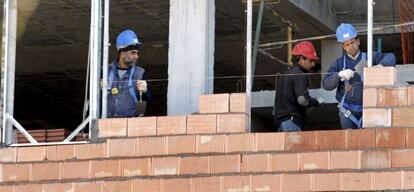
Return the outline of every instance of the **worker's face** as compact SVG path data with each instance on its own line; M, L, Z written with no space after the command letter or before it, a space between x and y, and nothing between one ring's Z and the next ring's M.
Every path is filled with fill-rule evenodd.
M303 67L308 71L312 71L315 66L315 61L311 59L303 57L302 56L299 62L299 64Z
M349 40L343 43L343 47L347 54L354 56L359 52L359 48L360 42L358 38L354 38L354 39Z
M136 63L137 63L139 57L138 55L139 51L137 50L129 50L131 51L122 52L121 54L121 58L127 66L130 66Z

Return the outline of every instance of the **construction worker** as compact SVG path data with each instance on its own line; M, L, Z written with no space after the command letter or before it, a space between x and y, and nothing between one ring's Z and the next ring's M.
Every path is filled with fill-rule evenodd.
M142 99L146 101L151 101L152 97L147 84L145 74L145 70L137 65L139 50L142 45L134 31L128 30L124 30L116 37L116 47L118 51L118 58L111 63L108 70L109 75L108 82L108 114L107 112L108 117L134 117L143 114L137 114L136 105L142 94Z
M363 68L367 66L367 55L365 52L361 52L359 48L360 42L357 32L351 24L342 23L337 29L336 32L337 41L342 44L342 46L346 54L337 59L333 65L328 70L326 75L323 80L323 87L327 90L332 90L337 89L336 94L336 98L339 103L339 114L341 126L344 129L350 129L361 128L362 124L362 109L363 87ZM389 66L395 66L395 56L391 53L381 53L375 52L373 55L373 61L372 66L376 67Z
M309 80L306 73L311 71L315 65L315 61L319 60L314 47L310 41L304 41L295 45L292 51L292 53L295 57L296 64L288 70L278 79L275 101L275 115L274 119L275 123L275 128L283 132L300 131L304 128L304 123L306 108L319 105L319 103L317 99L311 97L308 90L309 84Z

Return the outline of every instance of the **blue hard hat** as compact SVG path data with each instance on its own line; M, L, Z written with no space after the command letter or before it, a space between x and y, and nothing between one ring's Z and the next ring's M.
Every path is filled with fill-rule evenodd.
M355 28L350 24L344 23L343 23L337 28L336 33L337 41L343 43L346 41L347 41L356 37L357 37L357 32Z
M142 44L139 40L136 34L131 30L124 30L117 36L116 43L116 48L119 50L127 47L132 45L141 46Z

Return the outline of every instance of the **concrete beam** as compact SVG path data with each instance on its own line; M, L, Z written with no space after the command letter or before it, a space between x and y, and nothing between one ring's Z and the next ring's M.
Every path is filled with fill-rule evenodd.
M337 21L336 16L336 15L333 10L332 3L331 1L318 1L296 0L290 0L290 4L291 3L299 8L320 22L319 26L320 25L323 25L333 31L335 31L337 26L336 21ZM308 16L304 19L306 17L302 17L303 20L308 20Z

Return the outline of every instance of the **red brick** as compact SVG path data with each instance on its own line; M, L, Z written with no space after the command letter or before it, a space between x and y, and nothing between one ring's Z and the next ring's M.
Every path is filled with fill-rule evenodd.
M160 158L153 158L152 161L152 175L156 175L154 176L161 175L175 175L179 174L179 158L177 157L162 157Z
M134 191L145 192L162 192L162 188L163 180L157 179L138 179L133 181L134 187Z
M240 133L249 132L248 117L246 114L218 114L217 117L217 132L220 133Z
M206 174L210 173L210 157L208 156L197 156L193 157L182 157L180 160L180 174L200 174L204 173Z
M90 165L89 161L80 161L78 162L63 162L61 165L61 178L64 179L71 179L86 178L90 178L90 174L89 176L90 170Z
M193 186L194 192L219 192L220 190L220 177L197 177L193 179Z
M376 134L375 129L358 129L356 130L346 130L346 141L345 141L347 150L348 149L353 149L370 148L375 147L375 136Z
M272 171L277 171L275 172L282 171L299 171L300 167L300 163L299 156L297 153L292 153L294 154L276 154L272 155Z
M404 175L404 179L405 189L414 189L414 171L406 171L402 174Z
M255 135L256 147L256 151L282 151L284 150L285 140L285 134L282 132L278 133L256 133Z
M362 173L344 172L346 173L342 173L343 189L343 190L350 191L358 191L369 190L373 190L373 174L369 172L367 173Z
M363 151L361 160L362 158L361 164L362 168L372 169L389 168L391 167L391 153L388 151L377 150L375 151Z
M108 192L132 192L132 182L130 181L106 181L104 182L102 187L103 191Z
M0 186L0 191L3 192L13 192L13 186L11 185L9 186Z
M270 155L268 154L248 154L240 156L242 157L241 166L241 171L244 172L266 172L271 170L271 164Z
M161 155L166 154L166 137L142 137L144 138L139 138L136 143L136 150L135 154L136 154L139 156L148 156Z
M409 86L407 87L408 97L408 105L414 105L414 86Z
M211 115L191 115L187 116L187 133L190 134L210 133L216 133L217 121L217 115L213 114Z
M194 153L195 151L195 136L193 135L183 135L179 136L168 136L167 139L167 150L168 154L179 154Z
M142 159L126 159L120 160L121 162L121 174L123 177L140 176L145 176L150 175L151 163L151 159L149 158L146 158Z
M43 187L43 185L41 184L27 184L23 185L17 185L15 188L15 192L44 192Z
M55 163L51 162L49 163L34 163L32 166L32 179L33 181L50 180L57 180L59 179L60 167L60 163Z
M407 128L406 131L406 147L414 147L414 129L412 128Z
M196 152L199 153L213 153L215 152L220 153L224 153L225 149L225 135L197 135L196 138Z
M340 177L340 173L314 173L312 179L313 186L312 191L340 191L340 183L341 179Z
M101 182L83 182L79 183L78 182L74 183L74 192L101 192L102 184Z
M283 182L282 187L282 191L310 191L311 189L311 175L309 174L284 174L282 180Z
M107 153L108 157L126 157L135 156L135 139L128 138L130 139L111 139L107 140L107 145L108 149Z
M0 162L16 162L17 160L17 148L9 147L5 148L1 148L0 151Z
M127 136L127 119L125 118L109 118L107 119L99 119L98 121L99 133L99 137L122 137Z
M94 160L92 161L91 162L91 177L94 178L114 177L120 176L120 160Z
M374 180L375 178L375 185L374 189L376 190L380 190L403 189L404 186L402 185L404 177L402 176L404 176L402 171L397 171L399 172L377 172L373 173L375 174Z
M255 150L255 134L246 133L244 134L232 134L226 135L226 151L227 153L234 152L250 152Z
M405 145L405 129L399 128L390 128L388 129L377 129L376 132L376 146L379 147L404 147Z
M157 127L157 117L140 117L136 118L129 118L127 119L127 123L128 127L127 132L128 137L143 136L149 136L156 135Z
M211 94L207 95L200 95L199 98L199 112L202 113L225 113L229 112L229 94Z
M45 188L44 192L69 192L74 190L74 187L72 183L54 183L52 184L45 184L44 187Z
M362 152L360 151L332 151L331 154L331 169L360 169L361 167L361 163L360 165L361 160L361 156Z
M394 150L391 152L391 156L392 160L391 161L391 165L393 168L404 167L410 167L414 166L414 160L413 162L414 156L414 150L412 149L403 149L399 150Z
M340 131L316 131L315 134L316 145L316 149L341 149L345 148L345 136L346 132L342 130L338 130Z
M235 112L248 113L250 110L250 98L244 93L231 93L230 96L230 112Z
M377 98L378 92L376 88L364 88L363 93L363 107L376 107L377 105Z
M407 106L407 88L405 87L400 87L396 88L379 88L378 91L378 106L380 107L384 107L403 106Z
M252 190L255 192L263 191L280 192L281 190L282 185L281 184L281 176L279 175L272 175L268 174L270 175L253 175L252 178Z
M211 172L212 174L217 173L235 173L240 172L241 157L237 154L238 155L217 155L211 156Z
M221 187L222 185L221 191L228 191L226 192L233 191L251 191L251 176L223 176L221 179Z
M391 109L383 108L364 108L363 111L363 127L367 128L368 127L390 127L391 125Z
M157 117L157 135L169 135L182 134L186 134L186 126L187 128L186 116L160 116L162 117Z
M76 159L76 145L58 145L57 147L56 145L57 156L56 160L63 160Z
M3 164L3 174L2 172L3 177L3 181L7 182L8 181L29 181L30 177L31 168L30 164L26 163L24 164Z
M369 87L388 86L392 86L396 82L396 78L397 74L396 69L393 67L382 67L374 68L370 67L372 68L364 68L364 87Z
M285 149L288 150L311 150L315 148L315 143L314 132L310 132L289 132L285 133Z
M313 152L311 153L302 153L301 156L302 159L301 164L301 170L305 170L322 169L328 169L329 167L329 152Z
M18 148L18 161L21 162L38 161L42 161L46 160L46 147L42 147L22 147Z
M166 192L191 192L191 179L187 178L181 178L179 179L166 179L164 182L163 187L163 191Z
M77 159L85 159L102 158L106 157L106 143L92 144L85 144L77 145L77 150L76 148L77 154Z
M414 127L414 108L396 108L392 109L392 126L395 127Z

